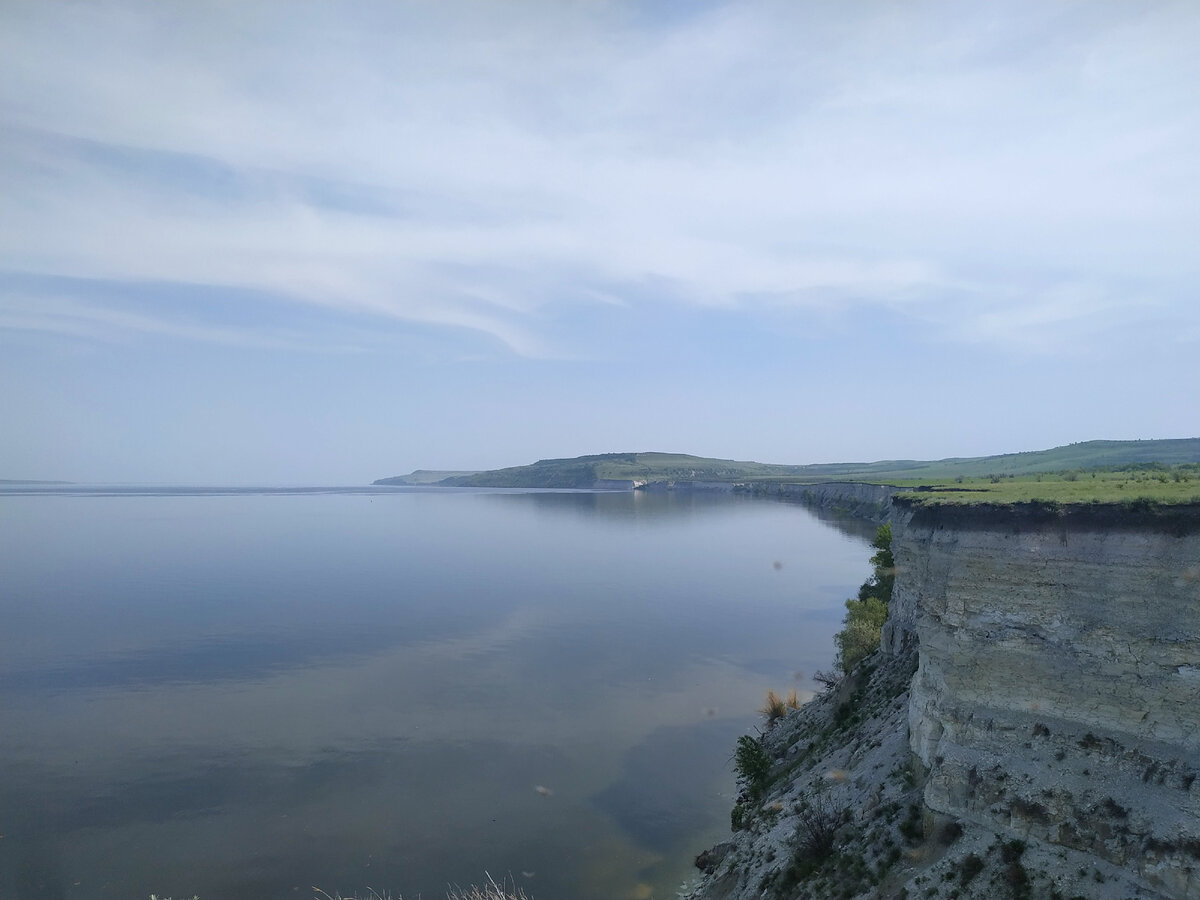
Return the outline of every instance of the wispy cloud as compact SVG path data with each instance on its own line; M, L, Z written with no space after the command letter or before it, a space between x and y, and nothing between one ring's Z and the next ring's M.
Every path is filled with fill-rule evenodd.
M754 3L710 6L683 18L655 21L655 7L596 4L310 4L9 4L0 31L0 121L7 137L1 150L0 262L5 270L120 281L173 281L252 289L312 307L482 333L520 356L551 356L583 349L587 334L556 347L539 325L544 313L608 298L634 304L647 283L667 284L673 303L746 310L783 304L908 310L952 339L1012 342L1041 329L1118 322L1134 301L1112 289L1063 297L1059 285L1119 281L1159 300L1163 322L1192 322L1196 313L1177 285L1195 274L1198 102L1200 66L1191 50L1200 15L1193 5L978 8ZM1080 333L1088 341L1106 338L1098 326Z

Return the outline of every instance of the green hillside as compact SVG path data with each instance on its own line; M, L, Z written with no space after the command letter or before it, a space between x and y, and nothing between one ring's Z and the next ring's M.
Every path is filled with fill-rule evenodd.
M565 459L547 459L525 466L507 468L447 478L438 483L444 486L481 487L589 488L599 481L737 481L785 477L798 473L803 467L787 466L705 458L682 454L649 452L645 453L608 453Z
M449 470L417 470L406 475L396 476L376 480L372 484L379 485L393 485L398 486L429 485L436 484L450 477L457 477L477 474L477 471Z
M1071 470L1083 470L1151 464L1174 465L1200 462L1200 438L1132 441L1090 441L1044 450L974 458L956 458L927 462L871 463L871 477L918 478L984 477L991 475L1022 475Z
M862 463L787 465L717 459L670 453L610 453L563 459L545 459L529 465L481 472L451 475L436 481L441 486L480 487L587 488L603 480L656 482L679 481L759 482L847 480L915 484L939 482L959 478L989 478L995 476L1018 476L1156 465L1171 466L1200 463L1200 438L1133 441L1089 441L1046 450L972 458L953 458L934 461L892 460ZM408 475L378 480L376 484L432 484L431 472L421 471Z

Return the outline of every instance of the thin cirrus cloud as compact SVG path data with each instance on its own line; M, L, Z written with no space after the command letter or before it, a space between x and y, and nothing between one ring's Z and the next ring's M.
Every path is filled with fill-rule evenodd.
M3 272L111 282L162 282L232 288L327 312L485 335L512 354L540 358L597 354L584 330L569 328L573 311L600 303L645 304L649 284L680 311L718 308L764 317L782 308L864 314L883 308L929 326L942 340L991 343L1036 351L1071 331L1094 347L1117 341L1122 323L1146 318L1165 334L1194 334L1194 239L1199 66L1191 51L1200 16L1192 5L1038 4L969 9L946 5L709 4L669 16L654 4L174 4L9 4L0 30L3 205L0 222ZM43 315L42 326L88 319L147 333L155 316L169 332L172 312L148 308L129 320L77 296L73 315ZM245 336L201 304L189 310L199 340L281 340L269 331Z

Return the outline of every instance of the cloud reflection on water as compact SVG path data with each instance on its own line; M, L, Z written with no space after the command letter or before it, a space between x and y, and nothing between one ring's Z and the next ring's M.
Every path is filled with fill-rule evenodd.
M10 498L0 525L7 579L0 601L4 621L5 780L0 785L0 891L5 896L123 897L153 891L248 899L291 889L286 879L350 892L370 884L435 897L449 879L467 883L484 871L532 871L540 894L611 897L651 870L664 880L690 861L685 846L725 826L729 802L704 786L732 777L725 765L733 735L750 726L765 687L787 685L794 669L825 666L842 597L866 570L865 542L828 528L804 511L784 504L624 495L411 495L193 496Z

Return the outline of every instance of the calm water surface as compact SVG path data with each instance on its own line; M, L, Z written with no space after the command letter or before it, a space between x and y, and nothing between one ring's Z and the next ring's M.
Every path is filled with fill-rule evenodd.
M870 526L821 519L798 506L731 496L634 493L550 493L376 489L268 491L162 489L0 491L0 896L7 898L137 898L199 894L202 900L257 900L377 890L436 899L448 886L510 875L536 900L672 897L698 851L726 835L733 783L729 760L736 736L753 728L765 689L811 688L810 673L829 664L843 602L868 573Z

